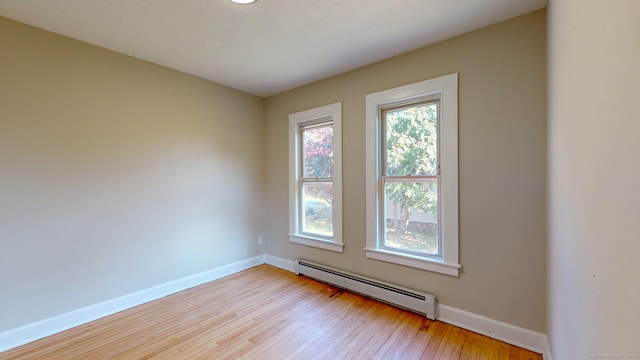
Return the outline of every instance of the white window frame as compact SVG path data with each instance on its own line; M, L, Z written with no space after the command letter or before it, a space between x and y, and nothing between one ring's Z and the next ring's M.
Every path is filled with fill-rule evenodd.
M305 245L342 253L344 246L342 236L342 154L341 147L342 141L341 126L342 102L335 103L295 113L289 115L289 240L294 243ZM324 237L316 236L301 232L301 213L300 209L301 199L301 190L300 167L302 162L300 158L301 150L300 127L321 119L331 119L333 126L333 198L332 202L333 214L333 237Z
M461 266L459 262L458 209L458 74L456 73L366 95L366 246L365 251L368 258L384 261L458 277ZM439 141L440 177L438 181L439 193L438 197L441 256L410 254L382 247L383 230L380 224L384 192L380 190L383 185L381 172L382 162L382 134L380 114L382 109L398 104L416 103L434 97L440 99Z

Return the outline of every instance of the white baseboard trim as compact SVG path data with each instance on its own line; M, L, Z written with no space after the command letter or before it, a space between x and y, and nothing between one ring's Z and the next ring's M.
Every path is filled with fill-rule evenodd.
M14 329L0 333L0 352L8 350L16 347L101 318L186 289L239 272L261 264L265 263L265 255L260 255L255 257L243 260L200 273L166 283L147 289L73 311Z
M189 288L239 272L264 263L295 273L294 261L268 255L261 255L163 284L134 293L100 303L14 329L0 333L0 352L49 336L98 319ZM548 339L544 334L521 328L472 313L437 303L436 318L441 321L517 346L543 354L544 360L552 360Z
M548 341L545 334L522 328L486 317L445 305L437 304L436 311L436 318L440 321L454 325L498 340L542 354L545 360L551 360ZM295 272L294 261L281 258L269 255L265 255L265 263L293 272Z
M265 263L291 272L295 272L295 263L293 260L289 260L269 255L265 255Z
M549 336L545 336L545 351L542 353L543 357L544 360L552 360L552 354L550 344L548 337Z
M440 304L438 306L436 318L440 321L454 325L501 341L539 353L544 354L547 342L547 338L545 334L522 328L486 317L448 306Z

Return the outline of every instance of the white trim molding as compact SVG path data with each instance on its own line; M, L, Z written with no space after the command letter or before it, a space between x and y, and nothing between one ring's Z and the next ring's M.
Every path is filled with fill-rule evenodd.
M374 259L458 277L461 266L459 262L458 195L458 74L455 73L369 94L365 97L366 115L365 140L366 154L366 180L365 184L366 196L366 257ZM383 147L383 135L381 111L391 106L415 104L427 100L439 99L440 105L440 113L438 121L438 159L438 225L440 229L440 250L437 256L414 254L395 250L383 246L384 232L384 201Z
M130 294L76 310L17 328L0 333L0 353L19 346L72 328L116 313L166 296L201 284L227 276L265 263L265 255L261 255L243 260L180 279L172 281Z
M506 343L539 353L544 355L547 347L547 338L545 334L526 329L502 322L480 315L444 305L438 304L436 312L436 319L443 322L451 324Z
M422 257L415 256L408 254L399 254L399 253L377 248L365 248L367 258L388 262L395 263L402 265L440 273L452 276L458 277L461 266L457 264L446 263L440 259L426 259Z
M295 269L295 262L292 260L284 259L282 258L269 255L265 255L265 263L269 265L274 266L291 272L298 273Z
M342 253L344 246L342 236L342 102L331 104L298 112L289 115L289 226L289 240L294 243ZM332 127L333 173L331 177L332 189L332 212L333 235L329 237L316 237L311 234L302 231L303 206L302 193L303 180L301 168L302 164L301 153L303 146L301 138L300 129L306 125L312 125L317 122L330 123Z
M552 360L552 354L550 346L550 344L548 336L545 336L545 349L543 353L542 352L543 358L545 360Z
M290 234L289 237L290 242L303 245L310 246L341 253L343 252L344 244L312 237L310 236L304 236L300 235Z

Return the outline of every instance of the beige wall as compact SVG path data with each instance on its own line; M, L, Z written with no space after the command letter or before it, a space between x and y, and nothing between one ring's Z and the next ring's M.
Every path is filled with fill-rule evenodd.
M262 225L263 125L263 100L216 84L142 61L0 18L0 332L264 253L255 242Z
M640 353L640 259L640 114L638 103L640 96L640 2L635 0L597 1L569 0L550 0L549 5L549 253L549 333L554 359L618 358L636 358Z
M539 11L351 72L272 97L266 100L267 232L267 253L285 259L305 258L343 269L436 294L441 303L536 331L546 331L546 201L546 114L545 11ZM364 256L365 238L365 94L439 76L459 72L460 228L460 259L463 266L460 279L369 259ZM344 255L290 243L287 239L288 219L287 194L287 114L339 101L343 101L343 129Z

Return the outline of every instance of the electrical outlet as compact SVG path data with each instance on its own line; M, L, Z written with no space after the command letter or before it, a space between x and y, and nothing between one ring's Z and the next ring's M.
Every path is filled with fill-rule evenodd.
M262 236L258 236L257 240L257 244L260 245L264 244L263 243L263 238Z

